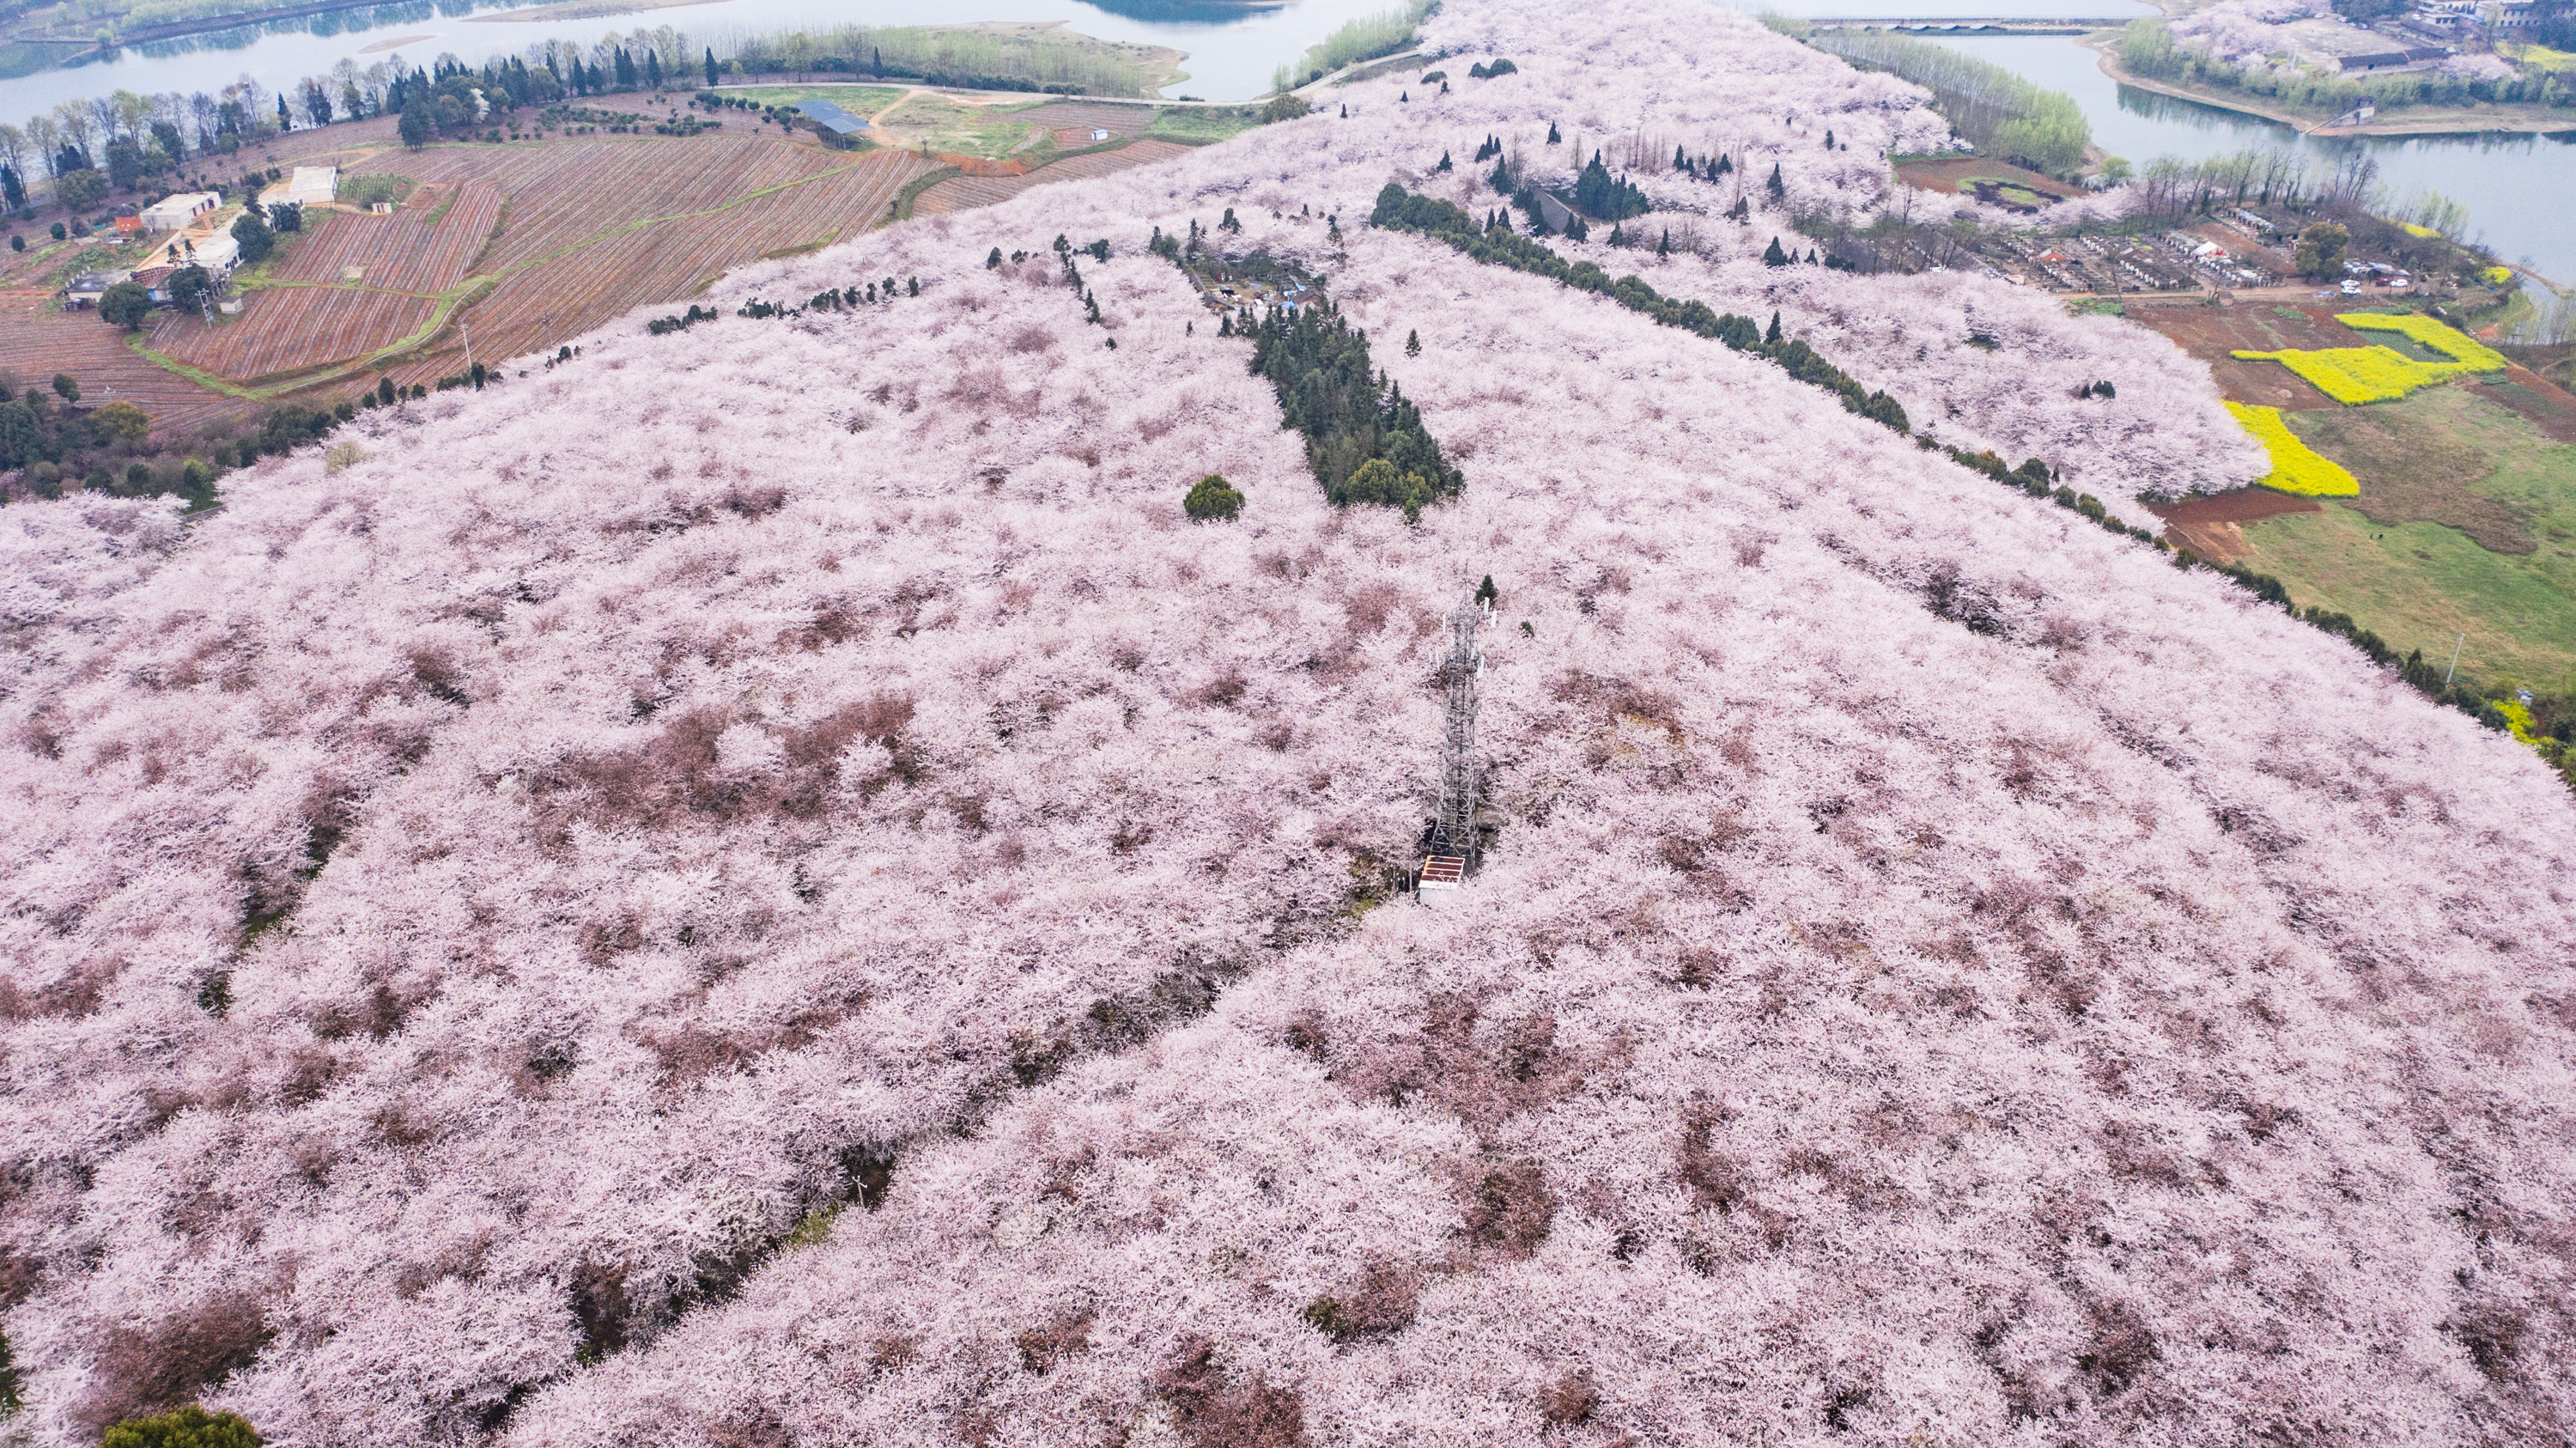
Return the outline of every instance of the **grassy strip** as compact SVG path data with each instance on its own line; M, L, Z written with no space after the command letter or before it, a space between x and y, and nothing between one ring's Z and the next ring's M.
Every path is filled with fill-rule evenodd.
M2358 496L2358 480L2341 465L2316 453L2287 429L2278 408L2246 405L2229 400L2222 403L2247 431L2265 446L2273 468L2257 485L2300 496Z
M897 196L891 204L889 222L897 222L911 219L919 196L941 181L964 175L962 168L950 165L940 167L915 178L900 189Z
M1712 311L1705 303L1664 298L1635 274L1614 280L1590 260L1570 263L1551 249L1504 226L1484 230L1465 210L1438 199L1411 193L1392 181L1381 191L1371 217L1372 226L1413 232L1444 241L1480 262L1552 278L1563 285L1599 294L1658 321L1772 360L1797 379L1836 393L1846 410L1879 422L1902 435L1911 433L1902 405L1883 391L1869 392L1801 340L1778 341L1776 330L1768 341L1752 318Z

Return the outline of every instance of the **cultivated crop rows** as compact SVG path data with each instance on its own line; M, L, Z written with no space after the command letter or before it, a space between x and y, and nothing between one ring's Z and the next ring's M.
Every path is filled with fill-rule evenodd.
M853 235L884 214L904 183L925 171L927 163L910 153L880 151L846 165L841 170L708 216L691 217L641 228L575 250L510 277L469 311L479 355L500 357L537 351L639 305L676 301L695 295L713 276L772 252ZM449 357L423 363L429 376L456 372L458 359Z
M132 402L148 413L157 428L188 429L214 416L239 410L241 405L155 366L125 347L118 329L101 320L94 311L64 312L52 310L50 293L30 290L0 293L0 377L17 389L45 386L56 373L69 373L83 388L82 406L95 406L114 401Z
M1015 197L1032 186L1056 182L1087 180L1186 154L1192 148L1174 143L1146 138L1114 150L1073 157L1020 177L955 177L924 190L915 206L916 214L941 214L995 204Z
M391 291L441 292L460 282L501 215L504 192L488 181L477 180L418 192L402 210L389 216L321 212L317 233L296 246L282 275L293 280L340 282L346 268L361 268L364 286Z
M260 290L251 294L241 317L211 327L194 317L173 317L155 329L155 345L175 359L239 382L295 371L361 355L397 341L426 323L437 304L427 298L352 288L314 287Z
M829 152L746 136L663 142L640 141L492 148L444 148L401 159L402 170L423 180L485 179L510 197L509 217L486 267L496 270L634 221L706 210L745 194L832 167L843 159Z

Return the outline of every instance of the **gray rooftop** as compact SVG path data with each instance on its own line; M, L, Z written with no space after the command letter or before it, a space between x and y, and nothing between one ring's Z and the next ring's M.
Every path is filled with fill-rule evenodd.
M799 103L795 109L814 121L822 128L838 135L851 135L869 129L868 122L852 115L834 103L818 100Z

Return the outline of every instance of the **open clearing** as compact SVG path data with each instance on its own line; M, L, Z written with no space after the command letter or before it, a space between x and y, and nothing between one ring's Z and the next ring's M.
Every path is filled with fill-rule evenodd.
M2316 504L2254 490L2160 509L2172 541L2218 561L2237 561L2281 579L2297 602L2346 612L2394 646L2448 659L2453 642L2466 633L2461 665L2481 679L2552 683L2576 666L2576 398L2524 367L2456 379L2396 400L2346 407L2272 360L2233 359L2232 350L2333 349L2380 343L2424 362L2446 359L2395 332L2357 331L2333 320L2351 301L2138 307L2128 313L2211 365L2224 396L2283 409L2286 426L2312 449L2352 472L2360 495Z
M2246 563L2282 579L2299 601L2347 612L2400 648L2447 656L2453 639L2466 633L2462 664L2484 679L2552 684L2576 666L2576 445L2557 442L2471 385L2452 384L2365 408L2287 414L2288 423L2311 447L2349 467L2362 484L2360 497L2328 502L2321 511L2242 525Z

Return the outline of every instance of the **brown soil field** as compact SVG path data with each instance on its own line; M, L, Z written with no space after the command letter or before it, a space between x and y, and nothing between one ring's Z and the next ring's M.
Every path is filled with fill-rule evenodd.
M460 282L501 216L505 193L487 180L419 187L393 215L321 213L306 223L312 234L298 244L279 273L281 279L337 284L350 268L360 270L362 284L374 290L440 293Z
M2059 197L2076 197L2084 192L2051 179L2042 174L1998 160L1974 157L1902 161L1896 169L1900 182L1946 195L1960 195L1960 183L1970 178L2005 178L2040 194Z
M335 164L347 172L396 173L422 184L394 217L316 212L314 226L278 264L277 280L316 284L253 289L242 314L216 324L163 314L150 333L155 351L244 383L347 362L400 341L434 316L433 294L476 275L500 275L499 283L456 315L428 345L387 369L402 386L464 371L461 325L470 328L479 360L534 353L639 306L675 304L699 293L717 275L760 257L832 244L884 220L897 193L933 163L901 151L848 155L772 136L580 138L552 142L399 147L389 118L291 134L225 165ZM88 401L135 400L164 428L184 428L263 405L216 394L132 352L95 314L56 312L47 286L0 292L0 371L40 382L63 370L79 377ZM926 193L924 211L954 211L1014 196L1031 184L1084 180L1185 154L1189 147L1146 139L1068 159L1025 177L956 178ZM1141 128L1151 111L1075 100L1022 113L1038 124ZM36 278L51 274L79 253L71 247L9 255ZM314 383L295 396L328 401L374 376ZM361 268L360 282L342 282L347 267Z
M158 313L150 335L154 348L184 363L243 384L296 373L364 355L396 343L429 321L437 303L430 298L395 292L343 287L294 287L257 290L247 296L242 314L210 324L195 316L171 312Z
M2576 443L2576 395L2543 375L2521 365L2510 366L2501 377L2481 377L2472 384L2481 387L2483 395L2524 416L2545 433L2558 441Z
M2285 318L2270 304L2205 305L2132 305L2127 316L2167 337L2192 356L2209 364L2223 395L2238 401L2293 410L2333 409L2342 406L2276 362L2233 358L2234 350L2324 349L2367 345L2361 334L2333 320L2337 310L2352 310L2352 302L2338 299L2343 304L2309 303L2289 307L2300 315Z
M540 350L639 305L678 302L695 295L720 273L764 255L847 238L883 218L900 187L929 167L917 155L878 151L819 179L710 215L675 219L612 236L514 274L468 311L479 357L506 357ZM457 372L462 352L441 352L395 374L398 382Z
M2240 525L2272 517L2323 510L2317 501L2256 486L2219 494L2192 497L2175 504L2147 506L2167 523L2166 540L2216 562L2231 562L2247 553Z
M56 373L68 373L80 383L84 408L127 400L149 413L157 430L189 430L212 418L246 410L243 404L205 389L142 358L124 345L121 332L90 311L56 311L49 291L0 292L0 379L16 389L48 383Z
M1021 177L957 177L937 183L924 191L915 203L915 215L925 215L960 211L1005 201L1034 185L1091 179L1186 154L1191 147L1146 138L1112 150L1072 157Z

